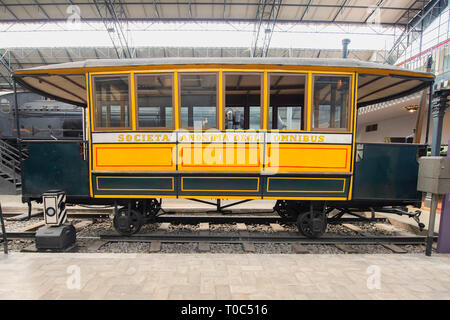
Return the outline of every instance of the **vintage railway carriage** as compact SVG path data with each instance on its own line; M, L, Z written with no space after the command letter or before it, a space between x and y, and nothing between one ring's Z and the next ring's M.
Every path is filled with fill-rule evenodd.
M272 199L277 200L275 208L282 216L296 216L300 231L308 236L319 236L325 231L327 214L334 208L371 207L413 204L420 202L420 194L416 191L417 157L421 149L419 145L372 144L358 145L355 140L357 108L404 96L424 89L432 84L434 76L428 73L413 72L391 66L346 59L283 59L279 58L243 59L230 58L204 59L185 59L92 60L52 65L17 71L14 76L20 85L47 96L84 107L84 141L22 141L28 145L29 157L23 164L23 201L40 200L45 191L59 189L66 193L68 203L116 204L115 227L123 234L133 234L157 212L162 198Z

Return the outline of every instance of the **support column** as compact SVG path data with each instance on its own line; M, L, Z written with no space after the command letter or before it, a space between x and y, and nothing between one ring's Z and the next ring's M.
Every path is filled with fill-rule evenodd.
M432 138L432 143L431 156L440 156L441 141L442 135L442 129L443 121L446 109L447 108L448 96L450 94L450 90L441 90L435 92L432 102L433 129Z
M2 235L4 249L4 253L7 254L8 254L8 243L4 221L1 205L1 202L0 205L0 219Z

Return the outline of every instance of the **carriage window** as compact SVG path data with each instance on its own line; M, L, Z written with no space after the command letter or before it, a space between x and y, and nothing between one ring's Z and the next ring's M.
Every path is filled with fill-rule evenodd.
M128 76L100 76L94 77L95 99L95 128L130 128L129 93L129 80Z
M346 76L314 76L314 95L312 101L312 129L330 129L334 128L339 129L348 129L348 114L350 98L350 77Z
M172 89L173 85L172 75L168 74L163 75L160 74L156 75L140 75L136 76L137 99L138 113L138 128L173 128L173 116Z
M225 74L225 129L261 129L261 86L262 76L255 74Z
M181 122L181 128L217 128L217 74L180 74Z
M306 75L278 74L270 74L270 88L269 129L288 130L304 130L305 100Z

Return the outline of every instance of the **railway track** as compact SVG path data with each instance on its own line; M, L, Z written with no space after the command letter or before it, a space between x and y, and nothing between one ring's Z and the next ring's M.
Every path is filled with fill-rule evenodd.
M102 240L118 242L145 242L158 241L170 243L171 242L200 242L231 243L240 243L244 241L279 243L321 244L334 244L338 243L347 244L359 244L363 245L388 243L405 245L424 244L426 236L325 236L317 239L313 239L293 234L285 235L272 235L263 233L231 234L205 234L201 231L197 232L175 233L159 233L137 234L130 236L124 236L113 233L96 236L86 236L76 237L80 240ZM28 232L6 232L8 239L34 239L36 231L30 231Z
M149 252L160 252L162 244L195 244L200 252L209 252L210 246L226 244L231 245L241 245L244 252L255 252L255 245L262 245L277 244L290 245L293 253L309 253L307 247L312 245L334 247L346 253L363 253L364 249L357 249L372 245L381 246L395 253L404 253L408 252L403 247L409 245L416 246L425 244L425 237L413 235L378 235L365 232L357 226L344 223L341 227L354 231L353 235L342 235L330 232L317 239L310 239L290 230L285 229L280 223L292 224L292 221L274 216L257 217L253 216L177 216L165 215L157 217L154 221L160 223L159 228L155 231L139 233L131 236L123 236L114 232L99 232L92 236L78 235L77 239L94 252L107 243L149 243ZM7 232L7 238L14 240L21 239L34 240L36 230L32 229L26 231L22 230L17 232ZM185 231L171 230L171 225L176 228L181 223L181 227L198 224L193 230ZM265 230L271 231L250 231L250 224L257 225L265 224ZM230 231L214 230L214 225L222 223L228 224ZM90 225L87 220L75 224L81 226L80 230ZM230 218L233 219L233 225L230 224Z
M123 236L113 233L90 237L78 237L78 239L89 243L88 247L96 251L102 246L109 242L128 242L126 243L138 242L149 243L149 252L161 252L161 244L180 243L186 244L191 243L198 244L198 250L201 252L208 252L211 244L218 244L241 245L245 252L255 252L255 244L278 244L282 243L291 245L293 253L309 253L308 249L304 246L313 245L333 246L346 253L362 253L365 251L359 249L360 246L369 245L377 245L385 247L394 253L408 253L402 246L409 245L424 245L426 237L420 236L325 236L318 239L312 239L293 234L286 234L282 235L276 234L255 233L221 234L210 233L206 234L200 230L199 232L171 233L163 233L157 232L146 234L139 234L128 237ZM30 240L34 239L35 232L11 232L7 234L9 239L25 239Z
M389 243L406 245L407 244L424 244L426 237L422 236L329 236L324 236L317 239L313 239L293 234L285 235L276 235L249 233L232 235L234 234L202 234L202 231L192 233L162 233L138 234L127 237L116 234L101 234L98 239L110 241L131 242L149 242L154 241L169 242L201 242L224 243L241 243L244 241L248 242L269 243L288 243L311 244L359 244L364 245Z

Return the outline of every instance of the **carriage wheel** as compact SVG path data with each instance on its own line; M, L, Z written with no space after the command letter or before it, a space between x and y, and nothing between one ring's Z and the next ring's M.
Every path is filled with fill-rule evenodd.
M326 230L327 224L326 217L324 213L319 211L311 211L304 213L298 215L297 222L297 226L300 233L306 237L311 238L318 238L324 234Z
M139 231L143 224L143 217L141 213L133 209L129 210L125 207L118 210L114 217L113 222L114 228L121 234L127 236L131 236Z

